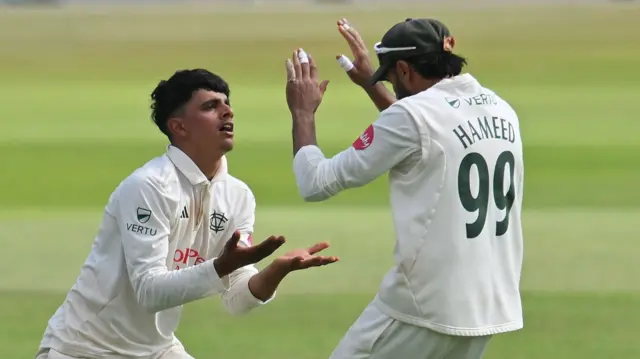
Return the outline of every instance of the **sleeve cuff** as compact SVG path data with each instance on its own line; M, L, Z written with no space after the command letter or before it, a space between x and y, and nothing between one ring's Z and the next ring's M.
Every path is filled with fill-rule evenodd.
M202 274L204 278L206 278L208 283L210 283L210 290L209 294L215 294L227 292L230 288L229 278L227 276L220 278L215 268L214 263L215 258L204 262L199 265L203 267L203 271Z
M267 300L263 301L259 299L254 296L249 288L249 280L255 273L241 278L238 282L239 291L238 300L246 305L247 308L252 308L267 304L273 300L276 296L276 292L269 298Z
M299 194L307 201L322 200L329 197L326 190L318 185L318 181L316 178L319 164L326 158L320 148L312 145L301 147L296 154L293 161L293 169Z
M224 304L228 311L233 314L240 314L245 313L257 307L267 304L275 298L275 292L271 297L264 301L261 300L255 297L249 288L249 281L259 271L254 267L249 266L240 269L234 274L231 280L231 287L228 292L223 295Z

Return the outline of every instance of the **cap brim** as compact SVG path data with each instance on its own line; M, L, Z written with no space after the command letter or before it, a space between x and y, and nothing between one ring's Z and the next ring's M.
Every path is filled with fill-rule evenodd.
M376 70L372 76L369 81L370 85L374 85L380 81L383 80L391 65L387 64L383 64Z

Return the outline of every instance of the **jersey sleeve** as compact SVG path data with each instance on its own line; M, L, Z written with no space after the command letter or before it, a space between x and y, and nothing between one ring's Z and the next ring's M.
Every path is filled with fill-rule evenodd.
M386 110L380 113L379 118L363 132L361 136L347 149L330 158L326 158L321 150L316 146L305 146L298 151L294 158L293 168L300 195L307 201L323 201L346 189L362 186L372 181L402 162L412 160L421 154L421 139L415 124L407 111L399 106L393 105Z
M167 259L169 255L170 213L169 196L162 184L152 178L130 177L122 184L120 191L117 216L128 274L138 303L150 312L156 312L184 304L199 299L226 291L228 286L219 278L211 259L197 265L179 270L170 271L167 267Z
M229 290L222 295L223 304L228 312L236 315L245 313L254 308L265 304L271 301L275 296L275 292L269 299L264 302L254 297L249 288L249 281L253 275L258 274L258 269L253 265L249 265L240 268L229 274ZM240 241L240 245L251 246L255 220L255 213L256 205L255 198L251 191L246 189L244 203L241 212L236 230L240 231L241 235Z

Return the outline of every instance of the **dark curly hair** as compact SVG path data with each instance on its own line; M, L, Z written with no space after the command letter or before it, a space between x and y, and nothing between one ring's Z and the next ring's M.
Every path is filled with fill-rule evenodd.
M442 79L455 76L460 75L467 62L466 58L446 51L442 51L409 57L405 59L421 76L427 79Z
M219 76L204 69L177 70L168 80L161 80L151 94L152 103L150 107L152 111L151 115L152 119L159 129L164 134L171 140L171 135L168 129L168 119L176 115L191 98L194 92L203 89L225 94L229 99L230 93L229 85Z

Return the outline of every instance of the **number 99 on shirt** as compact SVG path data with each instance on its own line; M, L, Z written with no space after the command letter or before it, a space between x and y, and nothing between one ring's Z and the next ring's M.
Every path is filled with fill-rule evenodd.
M461 162L458 173L458 188L459 198L463 208L469 212L477 213L477 219L471 223L466 223L466 236L470 239L478 237L487 225L492 225L496 236L502 236L507 232L509 225L509 213L515 199L514 172L515 159L512 151L504 151L498 157L492 169L481 154L473 152L466 155ZM486 223L489 206L493 206L501 211L505 211L504 219L490 224ZM473 166L477 169L477 182L471 179ZM478 183L477 195L473 193L471 185L474 181ZM508 187L505 193L505 180L508 180ZM494 174L490 177L490 169Z

